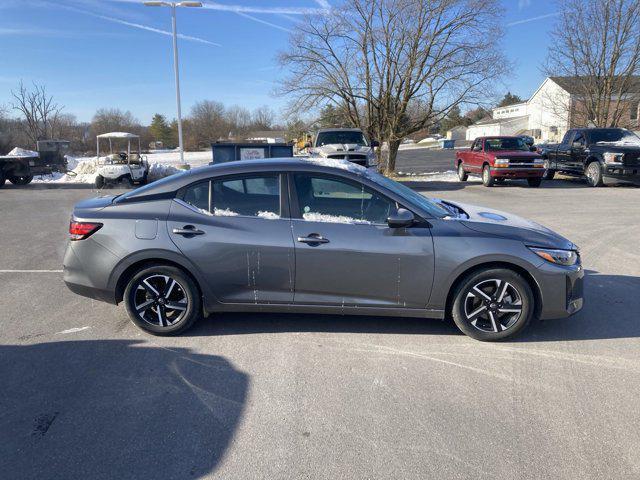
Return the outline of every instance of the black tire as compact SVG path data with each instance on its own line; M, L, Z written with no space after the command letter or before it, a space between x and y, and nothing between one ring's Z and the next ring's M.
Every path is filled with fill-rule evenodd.
M485 165L483 168L482 175L482 181L485 187L490 187L494 186L495 182L495 178L491 176L491 170L489 165Z
M24 176L11 176L8 178L11 183L15 185L26 185L30 183L33 179L33 175L26 175Z
M457 172L459 180L463 182L467 181L468 177L468 173L464 170L463 162L460 162L458 166Z
M4 172L5 171L0 170L0 187L1 189L4 185L6 181L6 176Z
M543 178L546 180L551 180L555 177L556 171L556 170L548 168L550 164L548 160L545 160L544 165L545 169L545 173L543 174Z
M95 186L96 188L101 189L104 187L105 183L105 179L101 175L97 175L95 179Z
M147 266L139 271L129 280L124 293L124 299L128 315L134 324L140 328L154 335L164 336L169 335L176 335L190 328L201 315L201 299L198 287L192 279L180 269L172 266L163 265Z
M529 178L528 177L527 182L530 188L531 187L536 188L540 186L542 182L542 178Z
M602 167L598 161L592 161L586 166L585 170L585 174L588 184L593 187L600 187L604 186L604 183L602 171Z
M496 179L495 177L495 182L498 183L502 183L506 180L504 178L498 177Z
M464 278L458 285L454 293L451 313L455 323L461 331L472 338L482 341L496 341L511 337L522 331L529 323L534 315L535 307L535 299L531 288L526 280L519 274L512 270L501 268L493 268L474 272ZM504 294L501 288L505 288Z

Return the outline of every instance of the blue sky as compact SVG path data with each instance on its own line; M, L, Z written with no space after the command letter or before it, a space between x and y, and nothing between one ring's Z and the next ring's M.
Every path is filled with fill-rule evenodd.
M0 0L0 105L10 103L10 91L21 80L45 84L66 111L87 122L98 107L115 107L130 111L146 124L156 111L171 117L176 116L170 36L163 34L171 30L169 9L143 7L140 0ZM286 47L289 31L306 11L325 8L339 0L205 0L206 9L178 9L178 32L189 37L179 40L183 111L187 111L195 101L203 99L219 100L227 105L237 104L252 108L267 104L278 112L286 101L272 96L275 84L282 73L273 60L277 52ZM553 0L502 0L506 11L504 22L506 30L505 51L515 66L504 87L523 97L528 97L544 78L538 69L545 58L549 32L555 20L556 7Z

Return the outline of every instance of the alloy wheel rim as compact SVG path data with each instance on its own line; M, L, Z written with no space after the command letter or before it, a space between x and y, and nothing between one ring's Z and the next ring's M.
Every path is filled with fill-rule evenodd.
M462 164L460 164L458 168L458 174L459 178L462 178L464 175L464 170Z
M488 182L490 176L489 171L486 167L483 171L483 177L486 183L487 182Z
M587 176L591 183L595 183L597 178L598 172L597 170L598 168L597 164L593 163L591 163L588 168L587 171Z
M135 312L139 319L153 326L166 328L175 325L184 319L189 305L187 294L182 284L168 275L153 274L139 280L133 293L133 303Z
M489 279L477 283L467 291L464 303L464 312L466 320L475 328L486 333L499 333L513 327L521 317L523 305L522 296L514 285L502 279Z

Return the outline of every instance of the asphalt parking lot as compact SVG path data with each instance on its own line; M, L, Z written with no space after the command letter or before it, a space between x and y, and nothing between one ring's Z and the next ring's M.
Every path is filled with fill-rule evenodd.
M523 335L508 343L486 344L469 339L444 322L415 319L337 316L224 314L201 321L194 329L177 338L150 337L130 324L123 309L73 295L64 285L60 271L72 204L97 193L86 187L46 188L8 186L0 191L0 284L3 288L0 326L0 477L15 479L213 478L228 479L372 478L603 479L640 479L640 189L624 187L593 189L578 181L553 181L536 190L517 183L486 189L476 181L465 183L413 183L424 194L511 211L552 228L580 245L587 274L584 310L570 319L533 323Z

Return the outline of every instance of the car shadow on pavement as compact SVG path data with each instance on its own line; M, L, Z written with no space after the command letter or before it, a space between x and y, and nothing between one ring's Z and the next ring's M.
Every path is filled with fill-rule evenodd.
M451 322L435 319L396 317L364 316L357 315L351 316L318 314L268 313L218 313L208 319L203 319L181 336L198 336L237 335L261 333L314 332L351 333L398 334L417 335L463 335Z
M0 470L3 478L76 479L174 479L199 478L214 470L230 443L242 416L250 379L220 356L195 354L184 348L169 349L138 341L105 340L43 343L39 344L0 346L0 386Z
M523 334L513 339L514 342L568 341L575 340L592 340L640 337L640 277L619 275L604 275L594 271L587 270L584 282L584 305L582 310L573 316L566 318L533 322Z

